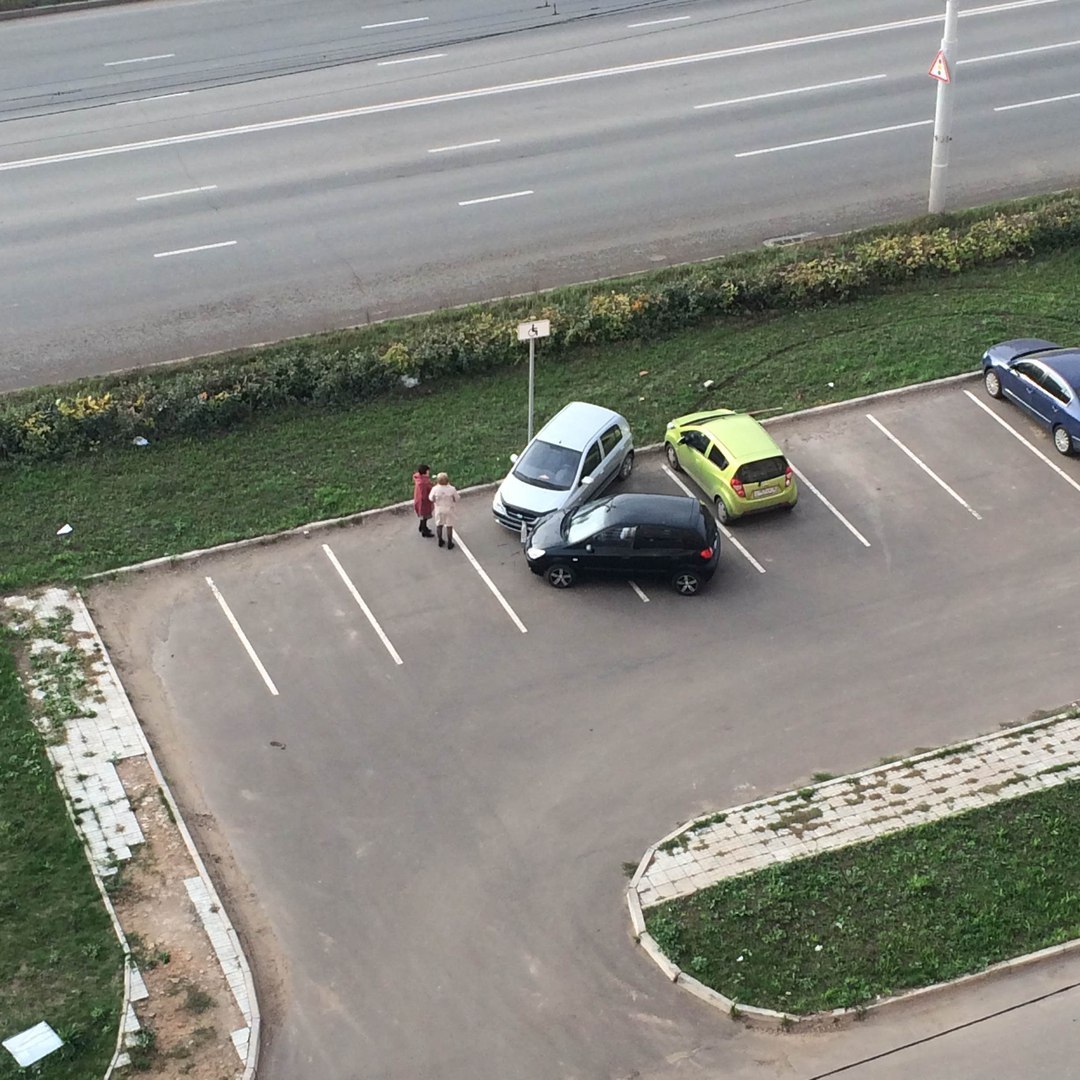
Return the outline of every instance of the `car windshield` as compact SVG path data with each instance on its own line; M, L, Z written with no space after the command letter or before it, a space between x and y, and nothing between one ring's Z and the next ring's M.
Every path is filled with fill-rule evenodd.
M765 481L784 477L787 466L787 462L782 456L778 456L745 463L738 471L738 479L744 483L760 483Z
M564 447L536 440L528 448L516 464L512 475L525 482L543 488L562 491L569 490L576 479L581 453Z
M567 543L572 544L581 543L604 528L611 509L610 500L588 504L569 515L564 520L562 530Z

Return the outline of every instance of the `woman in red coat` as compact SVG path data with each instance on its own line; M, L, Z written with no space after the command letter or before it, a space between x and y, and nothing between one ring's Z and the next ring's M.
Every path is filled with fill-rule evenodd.
M413 507L419 519L419 532L421 536L431 537L435 534L428 527L428 519L433 515L433 504L430 496L432 485L429 466L421 463L413 475L414 487Z

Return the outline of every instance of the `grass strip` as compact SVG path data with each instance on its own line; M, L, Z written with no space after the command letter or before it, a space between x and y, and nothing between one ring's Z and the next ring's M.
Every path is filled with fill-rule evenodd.
M988 965L1080 937L1080 869L1075 856L1080 837L1080 782L1075 781L871 841L729 880L649 911L645 925L668 957L699 980L736 1001L796 1014L862 1006L879 997L981 971Z
M42 1080L101 1080L115 1047L122 989L123 957L80 843L73 829L39 734L31 722L29 709L17 672L11 635L0 629L0 1037L7 1038L46 1019L65 1041L65 1045L30 1070L20 1069L9 1052L0 1049L0 1080L31 1075Z
M526 381L524 364L517 370L423 385L372 404L339 408L293 407L256 418L231 433L165 441L142 449L129 445L106 447L89 458L0 467L0 590L77 577L132 562L266 533L411 497L410 476L418 460L449 472L459 486L497 479L525 440ZM1080 314L1071 300L1080 290L1080 250L908 286L875 298L792 314L724 321L654 341L596 347L557 362L538 354L537 421L542 422L570 399L592 400L619 410L629 417L638 445L659 440L668 419L685 411L716 406L786 411L975 369L983 349L992 341L1017 336L1041 336L1067 344L1080 340ZM66 539L57 539L56 530L69 522L75 531Z

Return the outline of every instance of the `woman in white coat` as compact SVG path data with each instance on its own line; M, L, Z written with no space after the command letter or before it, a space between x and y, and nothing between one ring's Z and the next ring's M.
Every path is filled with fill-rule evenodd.
M456 520L456 505L460 497L456 488L450 484L447 473L440 471L429 495L434 507L434 522L439 548L444 546L443 532L445 527L446 533L445 546L450 550L454 549L453 533Z

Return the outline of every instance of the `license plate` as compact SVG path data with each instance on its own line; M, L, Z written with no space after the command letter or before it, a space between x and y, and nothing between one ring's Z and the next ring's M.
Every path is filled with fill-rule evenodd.
M774 495L780 492L780 488L776 485L758 488L751 494L754 499Z

